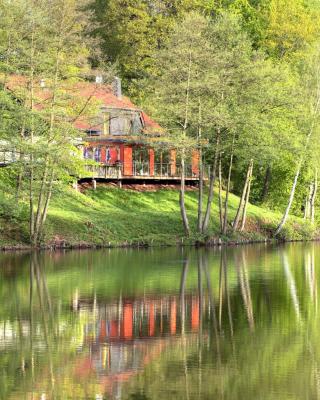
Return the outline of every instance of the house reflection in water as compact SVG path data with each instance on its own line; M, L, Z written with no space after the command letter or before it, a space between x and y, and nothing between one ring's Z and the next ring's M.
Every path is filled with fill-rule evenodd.
M79 301L77 305L78 312L91 312L95 315L94 322L85 325L84 347L89 348L89 357L77 366L76 375L84 377L93 372L98 375L100 384L103 391L114 398L120 398L122 384L132 378L167 347L179 341L181 337L181 313L185 311L185 330L190 341L197 340L195 333L199 331L200 317L200 302L198 296L186 295L184 299L184 310L182 310L179 296L167 296L159 298L123 299L116 303L107 304L94 302ZM206 308L206 304L202 301L202 313Z

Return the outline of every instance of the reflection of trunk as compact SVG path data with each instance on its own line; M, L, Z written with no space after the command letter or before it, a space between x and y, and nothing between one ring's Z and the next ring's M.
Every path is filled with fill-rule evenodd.
M199 303L199 332L201 335L202 327L202 317L203 303L202 276L202 263L203 265L202 255L199 251L198 254L198 283Z
M252 160L251 160L248 166L246 177L243 189L242 194L237 211L233 224L233 231L235 231L237 230L240 219L241 212L246 198L247 189L249 182L251 174L251 168Z
M221 255L220 259L220 263L219 280L219 329L221 332L222 319L222 315L223 297L223 272L224 274L223 266L222 255ZM223 251L223 250L224 249L220 250Z
M223 228L222 233L225 235L227 232L228 226L228 202L230 189L231 179L231 175L232 171L234 154L234 150L235 136L233 136L233 138L231 150L229 165L228 176L226 191L225 198L224 207L224 211Z
M183 263L183 268L181 277L180 288L180 294L181 316L181 337L183 357L184 373L185 377L185 381L186 399L189 400L189 381L188 376L187 353L187 346L185 334L185 289L189 263L189 259L187 257Z
M222 255L223 262L223 266L225 285L225 292L227 300L228 317L229 321L230 331L232 337L233 335L233 325L232 314L230 298L229 290L228 286L228 282L227 273L228 275L227 266L227 257L225 249L224 248Z
M198 282L199 304L199 320L198 343L198 392L199 398L201 398L202 380L202 322L203 318L202 314L203 308L203 294L202 275L203 261L202 257L202 253L198 252Z
M204 269L206 277L207 286L209 298L210 308L212 316L212 320L214 333L216 341L216 345L218 357L218 358L220 362L220 353L219 338L216 311L216 306L213 291L212 289L210 275L208 269L208 254L209 253L205 252L205 260L203 264Z
M34 267L37 286L38 295L40 308L43 324L43 331L48 355L48 359L50 371L50 375L52 388L53 391L54 385L54 374L53 369L52 354L51 347L49 339L49 335L46 316L46 312L44 308L43 295L43 289L41 284L40 275L40 267L38 264L37 256L38 255L34 254L31 256Z
M317 285L315 267L314 251L314 247L312 245L312 250L307 252L305 255L305 265L306 279L309 287L310 295L311 299L315 306L316 312L317 310Z
M32 260L32 254L30 257L30 279L29 302L30 324L30 343L31 365L31 388L32 398L33 400L34 382L34 360L33 341L34 330L33 317L33 295L34 289L33 291L34 281L34 266Z
M220 131L219 129L217 132L216 143L216 145L213 163L210 170L210 180L208 194L207 205L205 215L203 222L202 230L204 233L207 231L209 224L210 219L211 209L214 193L214 186L216 178L216 170L219 151Z
M246 265L245 256L244 250L242 250L242 261L240 264L237 260L236 262L236 266L239 285L240 283L241 292L245 308L250 329L252 332L254 329L254 319L252 303L250 286L249 283L248 274Z
M286 278L290 291L292 302L294 306L295 311L297 320L300 321L301 317L300 307L298 298L296 285L294 277L291 272L289 263L288 258L286 254L282 253L282 260Z
M183 269L181 278L180 289L180 296L181 314L181 333L184 334L185 332L185 287L189 264L189 260L188 258L183 261Z

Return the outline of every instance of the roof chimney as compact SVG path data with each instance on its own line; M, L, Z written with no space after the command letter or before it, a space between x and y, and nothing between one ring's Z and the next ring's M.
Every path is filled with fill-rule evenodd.
M103 79L102 75L97 75L95 78L96 85L97 84L102 84L103 83Z
M45 88L46 85L45 80L46 79L40 79L40 86L41 88Z
M121 99L122 95L121 79L119 77L115 77L114 80L114 94L115 94L117 98Z

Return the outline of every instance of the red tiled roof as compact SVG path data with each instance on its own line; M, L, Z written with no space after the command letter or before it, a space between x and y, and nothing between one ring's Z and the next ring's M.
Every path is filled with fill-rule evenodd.
M99 84L96 83L83 81L74 84L70 87L65 88L69 91L76 97L85 98L89 105L91 100L101 102L106 107L127 110L135 110L140 111L145 124L145 133L159 133L163 130L160 125L133 103L131 101L128 97L124 96L118 98L114 93L111 85ZM8 79L6 84L8 89L14 92L25 90L29 80L26 77L18 75L11 75ZM45 88L40 88L40 83L35 91L35 96L41 99L41 103L35 104L35 108L40 110L45 108L44 102L49 101L51 97L51 93L49 89ZM75 127L82 130L95 128L85 115L78 117L74 123Z

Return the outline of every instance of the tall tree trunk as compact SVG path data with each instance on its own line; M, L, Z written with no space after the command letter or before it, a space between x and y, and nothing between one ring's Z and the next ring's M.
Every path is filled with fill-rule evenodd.
M202 146L201 142L202 130L202 117L201 102L199 98L199 109L198 130L198 134L199 156L199 181L198 202L198 219L197 228L199 233L203 232L202 208L203 198L203 161Z
M51 174L49 186L46 196L46 197L44 205L42 212L41 219L39 227L38 237L42 237L44 229L44 225L46 220L48 210L50 201L51 200L53 184L54 180L54 173L52 170Z
M245 199L244 208L243 206L242 220L241 224L240 231L243 231L245 227L247 211L247 209L249 202L251 186L253 169L253 164L252 162L249 174L249 179L248 183L247 188Z
M236 231L240 220L241 210L242 212L243 205L245 201L246 194L248 185L250 179L250 175L251 165L253 162L253 160L252 159L249 163L246 176L245 182L243 188L242 194L237 211L235 218L233 222L233 231Z
M222 191L222 167L221 162L222 164L221 157L221 153L219 156L219 170L218 174L219 178L219 215L220 227L220 231L222 234L223 226L223 210Z
M33 183L34 177L34 165L33 149L31 149L30 157L29 162L30 171L29 176L30 180L29 185L29 221L30 241L32 246L36 245L33 243L34 235L34 187ZM34 119L33 115L34 101L34 51L35 53L34 44L34 32L32 32L31 39L30 64L30 102L31 118L31 122L30 141L32 146L34 142ZM33 30L35 25L32 25Z
M212 203L214 195L214 186L216 178L216 170L219 153L220 132L219 128L217 132L216 142L216 146L215 150L213 163L210 170L210 179L209 186L207 203L206 210L203 222L202 231L204 234L207 230L209 225L211 212Z
M23 176L24 168L22 165L22 164L24 156L20 148L19 157L19 163L17 180L16 193L16 202L19 202L21 189L22 185ZM23 140L24 139L25 129L24 123L23 122L20 133L21 140Z
M188 236L190 235L190 230L189 225L188 218L185 206L185 162L184 153L181 158L181 176L180 193L179 200L181 215L185 234Z
M222 233L225 235L227 233L228 223L228 203L230 188L232 169L233 165L234 149L235 136L234 134L232 143L231 152L229 166L228 177L226 190L224 206L224 212L223 229Z
M37 208L34 222L33 237L32 241L34 246L38 246L39 232L42 212L43 200L45 195L46 189L47 179L49 166L48 161L48 156L46 156L45 163L45 165L42 177L38 197Z
M311 196L312 186L309 186L309 194L306 196L305 201L304 216L304 218L306 221L309 217L310 213L310 208Z
M181 175L180 194L179 199L180 209L184 230L186 236L190 236L190 230L189 225L188 218L185 206L185 149L183 146L181 157ZM182 136L184 140L186 137L189 120L189 108L190 86L191 77L192 57L192 53L190 50L189 54L189 58L188 73L186 93L185 109L185 113L183 129Z
M269 191L270 184L271 178L271 167L268 165L266 169L265 176L264 180L262 193L261 196L261 201L262 203L266 201Z
M317 78L317 95L315 103L313 110L313 120L309 131L306 137L304 145L304 149L299 161L298 164L293 184L291 190L289 199L287 207L281 220L276 230L275 235L276 237L280 233L288 218L292 203L294 198L295 192L302 165L304 161L305 156L308 149L309 143L315 128L316 120L317 119L320 106L320 84L319 67L316 73L318 73Z
M317 174L318 176L317 169L315 171L315 175L314 179L313 188L312 194L310 202L310 218L312 223L314 223L315 215L315 202L317 193L318 185L318 181Z
M294 180L290 193L288 204L281 220L275 232L275 236L276 236L280 233L284 226L288 218L292 203L294 198L296 186L297 186L298 180L301 170L302 161L301 159L298 165L294 179Z

